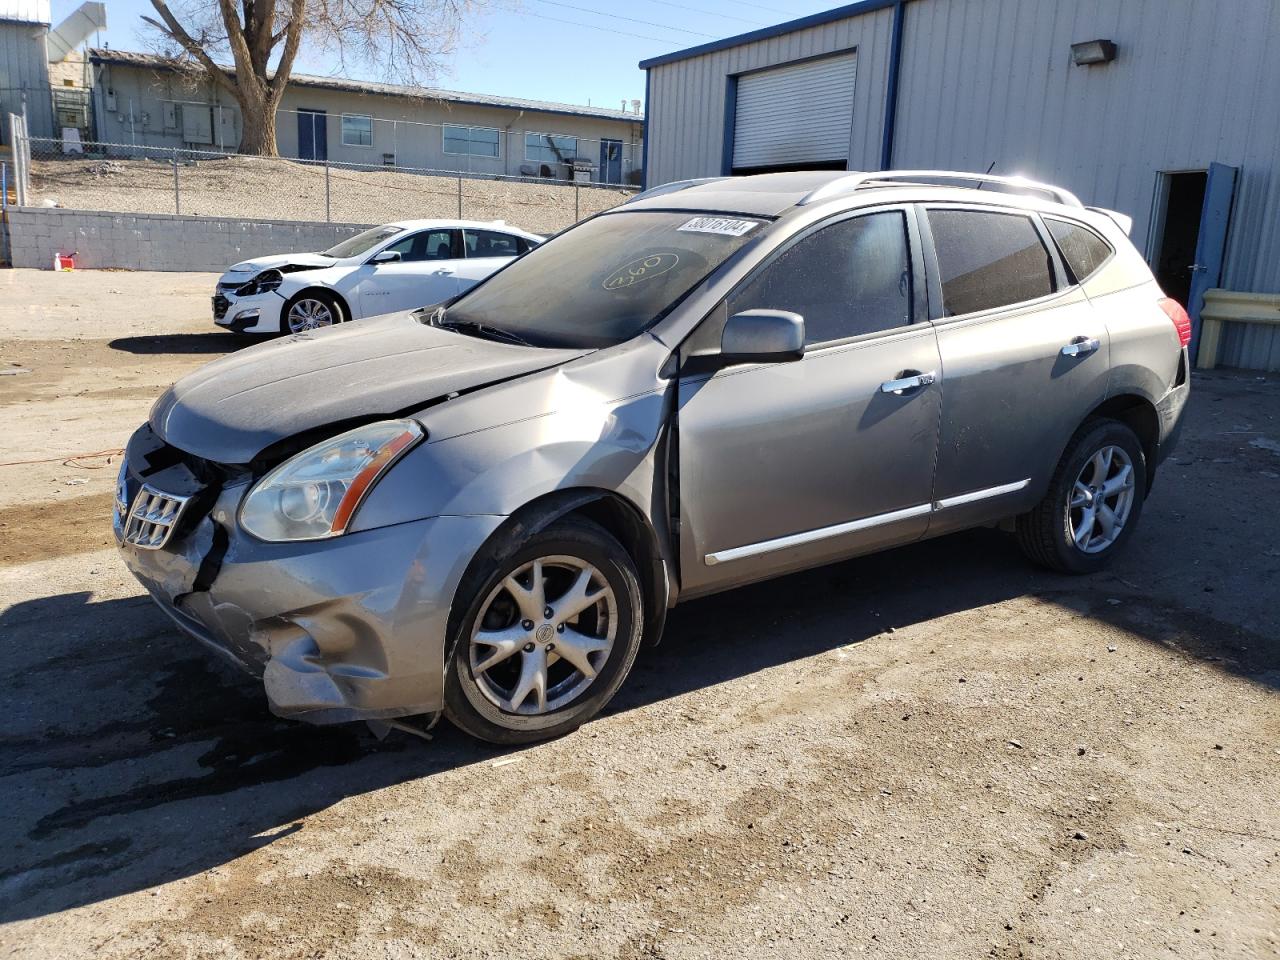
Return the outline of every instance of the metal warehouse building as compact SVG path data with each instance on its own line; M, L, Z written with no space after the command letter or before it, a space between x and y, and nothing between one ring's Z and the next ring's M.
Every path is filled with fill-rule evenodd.
M1065 186L1089 204L1113 208L1134 217L1133 235L1168 292L1186 302L1208 286L1253 294L1280 294L1280 56L1280 2L1265 0L863 0L828 12L647 60L646 186L682 179L782 169L943 169L1016 174ZM1205 311L1222 310L1221 338L1207 338L1200 363L1280 370L1280 297L1235 297L1221 306L1215 293Z

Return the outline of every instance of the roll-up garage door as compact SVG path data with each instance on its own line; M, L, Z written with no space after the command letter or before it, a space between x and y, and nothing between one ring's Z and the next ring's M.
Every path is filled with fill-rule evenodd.
M734 119L733 170L779 167L829 166L843 169L849 157L857 54L848 53L743 75L738 78Z

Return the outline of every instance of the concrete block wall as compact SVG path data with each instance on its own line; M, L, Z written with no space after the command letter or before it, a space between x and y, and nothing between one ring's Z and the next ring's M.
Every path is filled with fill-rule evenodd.
M8 209L11 265L51 270L54 253L74 253L77 267L167 271L196 271L221 272L234 262L264 255L323 250L367 228L370 225L120 213L29 207Z

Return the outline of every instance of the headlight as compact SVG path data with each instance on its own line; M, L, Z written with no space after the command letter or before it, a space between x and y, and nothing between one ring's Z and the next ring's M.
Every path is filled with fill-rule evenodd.
M271 471L246 496L240 508L240 526L258 539L278 542L322 539L343 534L362 500L380 476L405 452L423 437L421 426L410 420L393 420L362 426L304 451Z
M283 280L283 276L279 270L270 269L264 271L236 290L237 296L250 296L274 291L279 288Z

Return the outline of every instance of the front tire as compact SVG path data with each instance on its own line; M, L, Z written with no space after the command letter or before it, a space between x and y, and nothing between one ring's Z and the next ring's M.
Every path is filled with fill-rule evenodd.
M644 617L639 579L634 563L620 543L599 525L583 519L567 517L537 532L507 556L486 560L459 592L467 611L452 636L445 683L444 713L455 725L478 739L501 745L523 744L565 735L596 715L616 693L633 666L643 635Z
M1142 445L1132 430L1120 421L1099 419L1086 422L1071 440L1059 464L1046 495L1032 511L1017 518L1017 540L1025 555L1037 564L1063 573L1084 574L1095 572L1106 566L1131 537L1140 517L1147 488L1147 465Z
M346 316L342 306L337 297L325 291L312 289L303 291L291 298L285 305L281 313L281 333L294 334L333 326L344 321Z

